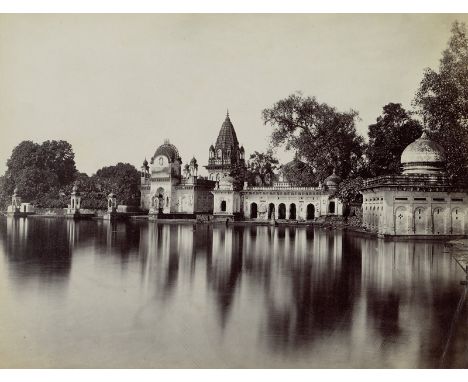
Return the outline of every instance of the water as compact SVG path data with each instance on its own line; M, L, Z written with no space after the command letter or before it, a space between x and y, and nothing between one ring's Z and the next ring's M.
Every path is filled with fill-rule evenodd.
M140 367L288 367L324 368L361 367L468 367L468 315L466 303L457 310L464 289L459 283L465 275L439 242L391 242L334 231L302 227L179 225L142 222L117 223L36 218L11 220L0 219L0 367Z

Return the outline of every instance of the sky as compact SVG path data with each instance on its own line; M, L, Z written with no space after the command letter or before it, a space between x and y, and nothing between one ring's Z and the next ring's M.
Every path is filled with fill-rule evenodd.
M120 162L130 163L139 168L145 157L150 159L159 145L168 138L178 149L185 164L195 155L200 166L207 164L209 146L214 143L228 108L240 143L244 145L247 158L254 150L263 151L267 149L272 128L262 123L261 111L298 90L342 111L355 110L359 112L358 132L366 137L369 124L375 122L385 104L396 101L409 109L426 67L437 69L442 52L446 48L452 22L456 20L468 22L468 15L434 14L382 14L378 15L338 14L147 14L57 14L13 15L1 14L0 19L0 174L6 170L6 162L13 148L22 141L66 140L73 145L77 169L90 175L100 168ZM289 160L293 154L278 151L281 162Z

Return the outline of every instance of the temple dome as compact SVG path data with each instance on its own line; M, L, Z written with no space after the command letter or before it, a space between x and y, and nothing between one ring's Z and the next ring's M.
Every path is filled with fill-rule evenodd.
M169 160L169 162L174 162L175 160L179 160L180 162L180 158L179 153L176 147L167 140L162 145L158 147L154 154L153 159L160 155L162 155L166 156Z
M445 164L446 158L444 149L437 143L429 138L425 130L420 137L416 140L406 147L401 156L401 163L403 167L403 174L422 173L422 174L433 173L441 173Z
M239 146L239 144L234 127L229 117L229 113L227 113L225 120L222 125L216 142L216 149L222 148L221 149L237 147Z

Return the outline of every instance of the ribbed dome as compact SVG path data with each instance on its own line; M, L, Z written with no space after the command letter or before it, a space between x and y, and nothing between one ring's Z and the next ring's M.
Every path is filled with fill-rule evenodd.
M162 155L166 156L169 160L169 162L173 162L176 160L180 160L179 152L178 151L176 147L168 141L165 141L165 143L157 148L157 149L153 157L153 159L160 155Z
M446 160L445 151L439 144L430 139L424 130L422 136L406 147L401 156L401 163L403 166L403 174L420 173L433 173L442 171Z
M216 143L216 149L222 149L234 147L238 147L239 143L232 123L229 117L229 113L227 113L225 120L222 125Z
M334 169L332 174L333 175L331 175L325 179L325 185L329 187L332 186L336 186L340 183L342 179L337 175L336 174Z

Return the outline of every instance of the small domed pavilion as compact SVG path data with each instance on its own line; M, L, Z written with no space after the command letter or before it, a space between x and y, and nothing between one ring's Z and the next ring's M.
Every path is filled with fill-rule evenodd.
M428 134L425 130L420 137L405 148L401 156L402 174L378 177L366 181L361 192L363 196L363 223L364 227L383 236L465 236L468 232L466 216L468 212L468 190L462 185L454 184L448 181L445 172L446 156L443 147L429 138Z

